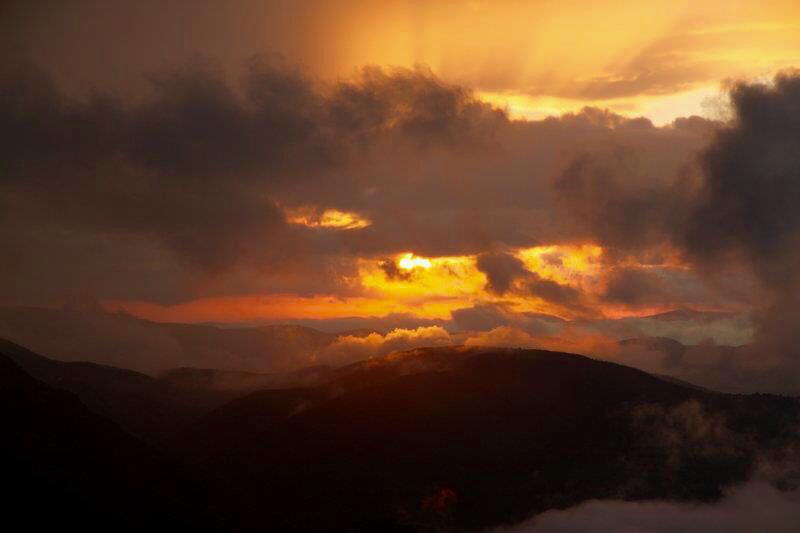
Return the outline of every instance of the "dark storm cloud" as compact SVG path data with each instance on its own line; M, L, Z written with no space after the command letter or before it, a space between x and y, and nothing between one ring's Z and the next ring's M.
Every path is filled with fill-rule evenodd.
M545 279L536 273L528 270L521 260L507 253L501 252L485 252L477 256L476 267L487 276L486 289L498 295L503 295L510 292L519 295L537 297L552 303L577 310L582 309L581 292L575 288Z
M627 119L597 108L536 122L510 122L504 113L476 100L467 89L444 83L426 70L361 69L353 78L333 83L309 79L299 71L260 60L252 61L241 85L231 84L214 64L198 60L182 68L150 76L151 93L134 98L102 95L80 101L68 97L46 76L23 62L4 71L0 107L3 244L17 251L13 261L3 263L2 274L18 281L0 294L1 299L35 304L69 296L65 291L93 292L98 298L139 299L168 303L204 296L290 291L299 294L356 294L359 288L342 280L356 279L356 257L381 258L408 251L424 256L479 254L491 291L535 297L584 313L579 292L526 271L513 256L489 252L548 243L598 241L615 253L646 253L669 229L668 217L681 217L684 192L676 176L713 129L713 123L695 117L658 129L645 119ZM344 231L285 223L284 208L305 205L319 213L328 208L354 212L372 222L367 228ZM388 260L382 264L388 275L401 275Z
M607 279L603 298L608 301L630 305L662 301L667 294L661 280L656 274L644 269L619 268L612 271Z
M142 270L138 276L149 279L151 272L197 272L217 275L244 264L282 268L307 262L310 255L322 255L311 263L317 269L328 252L346 249L339 236L286 225L276 200L285 197L325 202L325 192L335 188L352 195L362 184L333 174L368 160L381 142L418 152L439 147L446 150L480 144L506 117L473 99L466 90L442 84L428 72L365 69L356 79L329 87L311 81L295 71L275 68L254 60L241 91L230 87L215 67L201 61L169 74L153 76L153 96L139 101L122 101L110 96L98 96L86 101L69 100L38 70L22 62L5 68L0 86L0 157L3 162L3 238L21 253L2 270L20 282L4 296L23 299L26 286L41 297L55 286L40 278L43 269L36 266L47 256L57 266L74 264L75 284L99 285L105 294L113 272ZM132 297L146 285L137 283L135 274L130 280L119 280L113 292L116 297ZM145 255L120 271L119 261L131 248L143 250ZM87 250L83 266L71 259L79 254L78 242ZM393 244L378 236L384 245L376 251L394 250ZM122 288L128 281L139 287L128 293ZM100 255L89 251L112 247Z
M502 295L509 291L516 280L531 273L525 267L521 260L509 254L500 252L492 253L486 253L478 255L476 262L477 268L486 275L487 280L486 287L489 291Z
M668 127L656 128L646 120L626 120L615 115L603 116L596 113L594 120L607 124L614 132L613 136L583 144L581 149L551 182L555 203L573 234L599 243L608 248L613 257L623 254L640 254L676 240L676 234L686 230L685 221L689 217L703 179L697 167L697 153L711 141L720 124L698 117L679 118Z
M728 250L740 248L759 264L759 270L765 277L782 283L793 278L793 265L783 259L791 256L800 223L800 212L796 209L800 198L800 154L797 149L800 136L800 75L785 74L777 77L773 86L742 84L734 87L730 95L735 116L733 124L719 133L714 144L703 154L702 162L706 178L691 226L696 230L686 235L686 246L698 256L712 256Z
M762 315L758 339L763 348L777 356L788 356L795 368L799 364L798 333L800 294L800 277L797 272L800 261L800 148L800 76L794 72L778 75L772 84L740 84L733 87L730 95L734 117L731 125L718 133L715 141L702 155L701 163L705 178L683 238L683 244L697 261L711 269L726 261L743 261L748 264L772 296L772 303Z
M675 167L659 168L658 161L661 157L657 145L643 148L616 144L578 156L554 183L556 199L568 217L572 218L575 230L586 237L594 239L615 250L626 252L636 252L668 241L676 223L686 217L695 185L690 177L675 176Z
M543 279L535 273L524 282L524 292L530 295L537 296L549 302L568 307L578 309L582 307L581 301L581 293L579 290L569 286L560 284L551 280Z
M669 243L686 251L688 255L703 264L745 257L764 281L775 286L793 287L800 213L796 208L800 197L800 158L797 147L800 136L800 77L789 73L777 76L774 84L740 84L733 87L730 96L733 119L727 126L708 129L708 122L682 118L673 125L675 131L704 131L712 140L695 158L683 158L683 166L663 165L671 145L618 143L578 156L554 182L556 199L579 233L595 239L614 250L637 251L663 243ZM647 127L641 133L648 136Z
M726 373L744 390L748 379L762 390L797 391L797 384L786 376L795 375L800 361L798 326L800 322L800 245L800 94L800 76L793 71L777 76L773 83L739 83L730 88L731 121L712 130L709 143L692 158L685 159L683 167L662 167L659 162L668 145L656 152L646 143L635 148L619 144L578 156L553 183L558 205L576 232L605 246L611 262L620 257L652 258L653 251L667 245L708 279L708 286L691 291L686 283L670 283L659 270L614 269L608 276L605 297L608 301L636 305L712 301L722 293L729 301L740 300L758 307L756 342L736 357L727 359ZM706 125L675 121L674 129L703 129Z
M161 242L183 259L207 270L224 269L244 248L249 233L277 227L282 223L276 208L245 181L241 165L269 165L273 158L267 155L257 162L244 158L240 149L248 125L234 97L208 69L199 68L159 81L156 99L141 106L129 108L104 97L85 103L71 103L46 85L46 81L27 70L4 77L2 118L3 158L8 166L5 184L12 209L22 216L30 215L34 222L62 227L151 237ZM267 143L279 135L267 128L255 129L250 135Z

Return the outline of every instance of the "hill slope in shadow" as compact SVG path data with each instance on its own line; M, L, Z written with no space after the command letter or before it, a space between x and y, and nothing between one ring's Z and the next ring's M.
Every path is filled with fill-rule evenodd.
M184 432L175 443L191 464L226 479L232 489L226 504L245 520L245 528L257 528L261 513L278 516L280 528L387 528L391 529L480 528L516 522L545 509L566 507L589 498L665 498L704 500L718 498L724 486L747 479L759 454L781 449L793 440L799 407L795 399L762 395L733 397L666 381L637 370L576 355L531 350L440 348L419 350L341 368L329 383L313 388L257 392L218 409Z
M0 434L4 456L9 459L3 470L5 515L9 524L18 523L34 530L53 527L79 527L84 530L116 530L131 531L175 529L211 530L216 528L207 514L208 502L192 476L163 455L124 432L114 423L89 411L74 394L54 389L28 375L8 357L0 354Z

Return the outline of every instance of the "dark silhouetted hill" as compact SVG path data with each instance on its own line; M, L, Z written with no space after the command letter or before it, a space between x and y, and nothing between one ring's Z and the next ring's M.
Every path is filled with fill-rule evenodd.
M534 350L451 347L414 349L337 368L315 367L288 373L262 374L186 368L170 371L160 378L96 364L55 362L11 343L0 343L0 392L3 397L7 457L14 457L9 476L19 508L44 498L57 503L54 515L83 521L91 508L91 524L121 522L135 529L152 529L154 519L169 529L191 528L194 518L229 531L296 530L448 530L477 529L518 522L547 509L568 507L590 498L707 500L718 498L726 486L748 479L759 459L784 456L797 444L798 400L784 396L720 394L623 366L576 355ZM163 452L152 449L97 412L161 444ZM142 507L140 515L130 520L131 501Z
M127 432L151 442L160 442L199 416L227 402L235 396L208 389L191 393L180 389L167 382L133 371L93 363L56 361L32 352L11 342L0 339L0 353L14 361L31 376L57 389L73 393L93 412L116 422Z
M635 369L574 355L533 350L439 348L416 350L335 370L337 377L316 388L258 392L221 407L184 432L174 445L195 467L216 473L233 488L225 505L244 520L244 527L255 529L264 513L275 516L280 529L472 529L516 522L545 509L566 507L589 498L667 498L702 500L718 498L726 485L747 479L759 453L786 445L797 422L797 400L770 396L728 396L668 382Z
M26 373L55 388L73 393L92 411L116 422L126 431L151 443L159 443L202 415L234 399L261 389L270 389L314 386L331 381L333 373L332 367L317 366L284 373L264 374L208 369L183 368L171 370L156 378L133 371L95 363L58 361L45 357L6 340L0 339L0 353L15 361Z
M7 356L0 354L0 440L3 452L4 518L7 527L12 529L41 530L52 529L101 531L190 530L213 530L215 522L210 519L208 502L195 480L151 448L125 433L114 423L89 411L74 394L54 389L28 375Z

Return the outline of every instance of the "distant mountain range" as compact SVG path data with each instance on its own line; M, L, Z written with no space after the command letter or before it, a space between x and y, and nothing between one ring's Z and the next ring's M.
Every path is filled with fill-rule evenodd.
M700 311L684 308L650 315L641 318L669 321L686 321L690 320L703 321L710 321L734 317L736 313L713 311Z
M342 336L366 337L372 333L384 333L368 328L355 328L331 333L300 325L266 325L246 327L224 327L213 325L149 322L126 314L106 312L97 307L56 309L32 307L0 307L0 338L4 338L61 361L84 361L130 369L156 377L179 368L209 369L256 374L280 374L331 361L325 355L326 350ZM727 338L746 337L749 325L745 318L727 313L709 312L681 309L647 317L630 317L619 319L577 320L569 324L585 333L615 339L663 337L680 340L684 345L701 342L709 335ZM453 343L463 343L472 332L456 330L450 332ZM555 321L563 326L568 323L554 317L530 315L532 320Z
M159 379L104 366L55 362L9 343L0 344L0 391L4 395L5 441L16 460L11 482L25 485L26 497L35 502L36 487L62 500L75 520L100 508L123 523L134 501L142 504L142 524L159 515L179 529L200 519L204 526L225 531L302 530L383 530L440 531L484 528L519 522L547 509L563 508L591 498L714 500L725 487L749 478L759 459L783 456L796 444L800 405L795 398L764 395L726 395L659 378L631 368L571 354L533 350L452 347L419 349L336 368L315 368L291 374L262 376L220 371L183 369ZM159 409L181 423L137 426L141 437L160 444L155 449L126 433L102 414L132 428L131 414Z
M147 321L123 314L108 313L101 310L70 310L24 307L0 307L0 337L30 348L35 351L63 361L86 361L125 368L152 375L182 367L207 368L256 373L284 372L310 365L309 356L329 345L340 335L366 335L370 331L356 330L333 334L302 326L290 325L275 325L241 328L224 328L207 325L161 323Z

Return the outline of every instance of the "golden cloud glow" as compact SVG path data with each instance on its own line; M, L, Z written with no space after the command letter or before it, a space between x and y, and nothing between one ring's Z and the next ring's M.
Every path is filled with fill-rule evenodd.
M604 250L599 246L590 244L582 245L561 245L541 246L518 250L516 255L525 265L527 269L538 274L543 278L551 280L561 284L577 287L582 286L598 277L602 272L601 260Z
M430 260L428 259L414 256L412 253L407 253L402 256L398 262L398 267L407 270L412 270L415 268L423 268L427 269L431 268L432 264Z
M338 3L325 18L330 35L346 35L337 49L324 54L315 68L325 75L336 77L349 74L353 69L366 64L412 67L416 64L426 64L445 80L474 88L484 100L507 107L516 118L535 118L578 110L586 105L609 108L627 116L644 115L661 125L681 116L704 113L703 101L714 96L721 81L732 78L770 76L780 69L795 66L800 62L800 4L795 0L707 0L699 3L686 0L641 2L632 0L607 0L600 5L590 0L577 0L569 2L496 0L492 2L437 0L411 3L389 0L375 3Z
M302 225L313 228L330 228L342 230L347 230L364 228L371 225L371 221L353 212L346 212L335 209L326 209L321 211L317 208L306 206L287 208L284 209L285 216L287 223Z
M535 96L510 92L481 91L476 94L480 99L496 107L506 110L511 118L517 120L540 120L549 116L557 116L567 113L577 113L587 106L602 108L624 116L646 116L658 127L671 123L676 117L699 116L706 115L720 98L720 88L716 83L657 97L636 95L624 98L584 100L549 96Z
M370 296L381 299L386 299L407 305L412 308L424 302L434 303L442 309L449 309L446 313L449 317L449 310L469 305L472 299L482 291L485 283L485 276L476 269L474 256L460 256L429 258L422 258L406 253L392 259L400 270L400 275L390 275L382 265L383 261L376 259L364 259L359 262L359 276L363 287Z
M478 269L476 256L459 256L423 258L407 253L393 258L401 274L394 274L383 266L380 259L364 259L359 262L359 275L362 285L372 298L390 300L413 309L416 305L436 303L437 309L450 311L479 303L500 302L519 311L550 313L560 316L570 316L571 312L540 298L510 294L499 296L486 291L486 275ZM514 252L527 269L545 279L580 290L589 291L597 290L602 272L601 258L603 251L601 247L589 244L579 245L556 245L519 249Z
M360 285L360 293L353 296L318 295L305 297L289 294L273 294L261 296L237 296L201 299L171 306L165 306L144 302L117 301L105 302L107 308L116 311L120 310L155 321L220 322L301 319L305 318L326 319L349 317L382 317L392 314L405 314L424 319L449 319L453 311L481 304L498 304L513 312L544 313L568 319L583 315L584 311L537 296L513 291L500 295L487 291L487 276L477 268L477 256L419 257L408 251L389 259L367 258L358 260L355 286ZM603 260L604 250L599 246L587 243L539 246L508 251L523 262L525 268L539 277L580 292L593 310L610 318L667 311L668 307L630 309L605 303L598 299L609 267ZM648 266L629 261L618 264L643 268ZM665 257L671 263L675 258Z
M173 305L161 305L149 302L113 300L103 302L104 308L111 312L125 312L138 317L158 322L219 323L234 323L264 320L284 320L302 318L327 319L347 317L381 317L393 314L408 314L424 319L448 319L452 310L470 305L469 299L453 300L399 300L371 297L355 297L341 298L329 295L305 297L289 294L271 294L263 296L236 296L204 298Z

